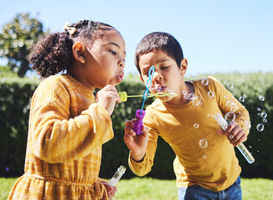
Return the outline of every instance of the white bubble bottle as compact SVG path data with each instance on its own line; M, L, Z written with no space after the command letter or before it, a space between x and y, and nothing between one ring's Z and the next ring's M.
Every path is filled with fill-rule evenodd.
M111 179L108 183L109 185L113 187L114 186L115 186L125 172L126 170L126 168L125 167L121 165L117 170Z
M250 164L254 163L255 160L251 153L250 153L243 143L241 143L235 147L239 148L238 149L248 162ZM219 124L222 128L224 131L227 128L228 124L226 120L224 119L220 113L217 113L215 116L215 118Z

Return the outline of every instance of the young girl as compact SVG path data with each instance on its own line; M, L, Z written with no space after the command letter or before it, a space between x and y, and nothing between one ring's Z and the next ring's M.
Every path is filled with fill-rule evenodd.
M101 161L101 153L102 145L113 138L112 122L110 116L114 110L115 102L121 102L115 86L121 82L124 75L125 53L125 41L119 32L111 26L103 23L84 20L69 26L64 26L65 32L52 34L40 40L33 49L30 59L34 69L43 77L49 77L42 81L34 93L31 105L28 140L25 163L25 174L16 182L11 191L8 199L82 199L112 199L116 192L116 188L110 186L104 181L98 178ZM95 88L101 88L95 98L92 92ZM62 75L54 75L61 72L66 73Z

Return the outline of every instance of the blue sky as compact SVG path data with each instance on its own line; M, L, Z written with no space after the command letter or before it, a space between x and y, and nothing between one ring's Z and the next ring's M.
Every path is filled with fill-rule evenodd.
M264 72L273 72L273 1L269 0L186 0L171 0L167 1L157 0L139 0L135 1L109 0L97 1L89 0L67 1L57 0L38 1L30 0L12 0L1 2L0 15L0 27L9 22L17 13L24 12L29 12L31 16L36 18L43 23L44 27L52 32L61 32L65 22L73 23L83 19L89 19L107 23L117 28L125 38L127 55L126 59L125 74L133 73L137 73L134 63L134 52L137 44L146 34L156 31L163 31L171 34L181 43L185 56L189 61L188 75L196 75L205 73L212 74L220 72L239 72L244 73L261 71Z

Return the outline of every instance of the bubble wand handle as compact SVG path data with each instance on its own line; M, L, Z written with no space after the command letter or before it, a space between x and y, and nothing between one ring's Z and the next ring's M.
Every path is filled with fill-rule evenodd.
M151 86L152 82L152 78L154 74L155 69L153 65L149 70L148 77L149 75L149 77L146 83L146 88L143 94L143 101L141 109L138 109L136 112L136 118L137 118L133 129L136 134L139 135L142 133L143 119L145 115L145 111L143 110L145 101L147 98L149 94L149 89Z
M236 146L241 153L248 162L250 164L254 163L255 160L251 153L250 153L243 143L240 143L240 144ZM219 124L222 128L224 131L227 128L228 124L226 120L224 119L220 113L217 113L215 116L215 118Z
M111 179L108 183L109 185L113 187L114 186L115 186L125 172L126 170L126 168L125 167L121 165L117 170Z

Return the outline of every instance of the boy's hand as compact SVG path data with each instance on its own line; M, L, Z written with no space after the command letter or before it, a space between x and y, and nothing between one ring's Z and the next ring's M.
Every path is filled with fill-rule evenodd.
M104 185L107 191L108 196L108 200L110 200L114 197L116 192L117 192L117 188L115 186L111 186L107 183L109 182L102 182ZM101 199L103 200L107 198L105 197L103 198Z
M136 134L133 130L136 119L134 119L125 122L125 127L124 129L125 133L124 137L124 141L131 152L131 156L135 161L139 161L142 160L145 155L148 142L148 138L149 130L147 127L143 126L142 129L142 134L138 135L136 135Z
M237 146L239 144L243 142L247 139L247 137L242 128L235 122L230 122L232 123L229 123L226 129L227 130L222 130L222 129L217 131L218 134L221 135L226 135L228 139L233 146Z
M102 105L106 110L109 114L110 116L113 113L116 102L121 103L119 95L115 87L111 85L108 85L104 87L104 88L97 92L96 97L96 102Z

